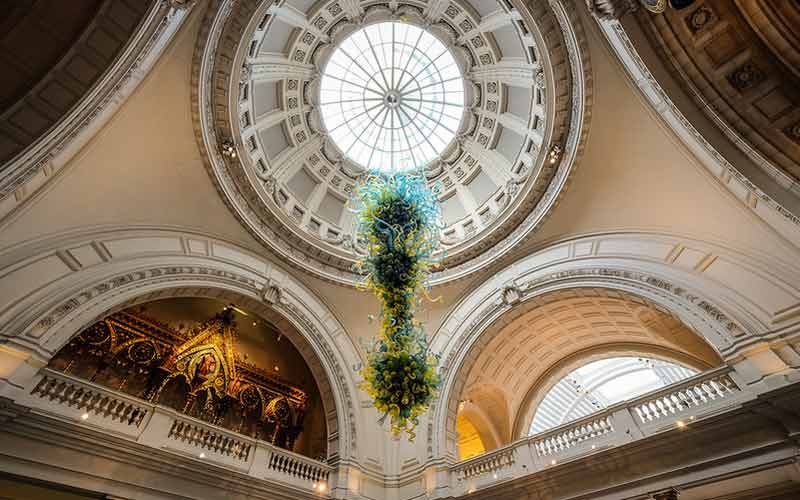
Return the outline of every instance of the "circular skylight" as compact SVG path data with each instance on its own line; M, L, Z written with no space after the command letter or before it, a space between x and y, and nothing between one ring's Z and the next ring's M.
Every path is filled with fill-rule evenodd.
M399 22L383 22L365 27L353 33L338 46L331 56L323 72L320 89L321 115L329 136L347 158L367 169L385 172L396 172L423 167L439 156L454 139L461 122L464 106L464 85L461 72L452 54L437 37L416 26Z

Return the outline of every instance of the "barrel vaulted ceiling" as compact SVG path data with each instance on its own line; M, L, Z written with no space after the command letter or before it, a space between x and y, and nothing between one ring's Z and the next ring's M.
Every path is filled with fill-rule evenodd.
M715 351L681 321L639 297L611 290L586 288L553 292L513 308L499 326L492 326L473 349L477 357L467 378L462 399L482 409L485 415L491 415L494 427L503 440L512 440L528 433L535 410L548 390L571 371L591 361L617 356L649 357L674 362L699 370L716 365L720 361Z

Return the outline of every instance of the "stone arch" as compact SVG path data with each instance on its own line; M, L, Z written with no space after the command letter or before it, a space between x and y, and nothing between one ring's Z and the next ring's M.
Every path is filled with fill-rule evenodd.
M587 287L617 290L649 301L679 319L707 341L723 359L729 362L741 361L744 352L755 344L786 337L799 320L786 313L800 310L800 289L796 286L798 270L797 264L762 260L757 250L746 253L700 240L668 234L646 233L606 233L553 243L498 272L462 299L444 320L432 340L433 349L441 354L442 389L430 415L429 448L434 457L456 456L454 425L460 395L465 383L463 375L477 358L474 347L489 328L508 323L513 315L509 314L518 305L552 291Z
M524 438L528 433L531 422L543 398L558 381L571 372L579 367L592 362L618 356L639 356L677 363L700 371L704 371L715 367L707 361L674 349L645 343L632 342L628 343L616 343L588 348L572 354L558 361L541 376L532 382L523 398L523 402L514 419L512 439Z
M174 230L105 228L47 238L13 248L2 256L9 264L0 269L0 287L9 299L0 312L3 335L10 346L28 353L28 370L44 365L62 346L89 324L113 312L136 304L169 297L207 297L234 301L262 316L283 330L307 362L317 382L323 402L328 428L329 459L351 457L356 451L356 408L357 393L351 369L360 359L357 350L334 315L321 300L297 280L269 261L233 244L199 234Z

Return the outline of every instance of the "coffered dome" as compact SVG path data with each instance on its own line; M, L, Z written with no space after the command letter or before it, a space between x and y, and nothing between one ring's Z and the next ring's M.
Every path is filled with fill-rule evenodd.
M410 169L421 170L441 201L444 226L441 237L444 259L434 282L462 277L503 256L537 227L556 201L569 176L581 143L586 100L585 65L575 50L576 35L565 13L542 8L536 14L509 1L400 1L383 3L334 0L323 2L290 0L270 3L222 2L207 15L208 36L198 49L195 64L198 139L208 154L208 168L231 209L260 241L294 265L325 279L350 284L358 279L351 269L361 250L354 238L354 216L347 203L367 169L388 174ZM559 35L545 39L541 32L554 30Z

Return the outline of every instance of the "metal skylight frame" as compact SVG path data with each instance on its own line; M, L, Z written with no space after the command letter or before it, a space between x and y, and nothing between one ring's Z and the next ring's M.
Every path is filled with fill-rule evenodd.
M345 157L367 169L389 173L422 168L438 157L455 138L463 117L465 100L463 75L451 52L436 36L413 24L391 21L369 25L353 33L334 50L323 71L320 88L320 114L329 136Z

